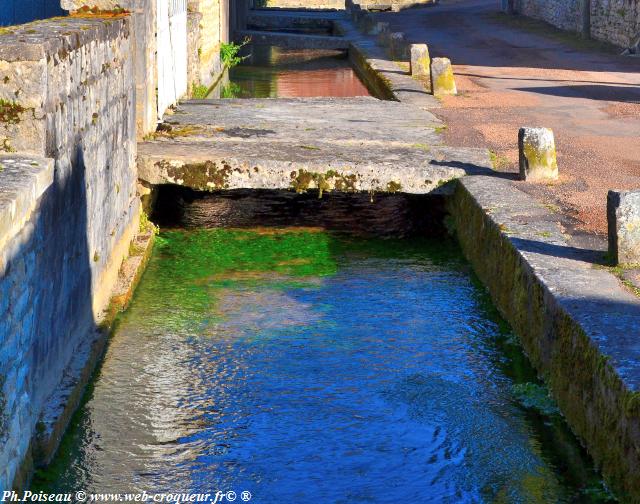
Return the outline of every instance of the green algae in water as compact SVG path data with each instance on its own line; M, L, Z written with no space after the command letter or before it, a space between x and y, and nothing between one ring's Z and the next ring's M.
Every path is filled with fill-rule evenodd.
M534 383L520 383L514 385L512 389L515 397L523 407L536 410L542 414L549 416L561 414L555 402L550 396L547 388L541 385Z
M610 500L590 462L560 417L517 405L513 384L537 384L535 373L455 245L447 240L364 240L341 237L311 229L262 229L258 230L213 230L163 232L129 311L122 315L105 359L51 467L38 473L33 488L39 490L85 489L92 491L208 491L231 487L251 490L256 502L336 502L350 494L367 497L370 502L602 502Z

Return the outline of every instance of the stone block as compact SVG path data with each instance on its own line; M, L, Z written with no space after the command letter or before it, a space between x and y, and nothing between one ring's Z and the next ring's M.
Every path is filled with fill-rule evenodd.
M608 239L609 245L609 254L616 264L640 264L640 191L623 191L609 190L607 199Z
M434 58L431 62L431 81L433 94L437 96L448 95L457 95L457 89L451 62L448 58Z
M404 32L395 32L390 34L389 39L389 51L392 58L397 60L401 60L407 58L407 46Z
M377 24L378 33L377 38L377 42L380 46L384 47L388 47L389 43L390 27L388 22L381 22Z
M425 77L430 78L430 72L431 62L428 47L426 44L413 44L410 46L411 62L411 75L415 77Z
M376 35L376 36L383 32L389 28L389 24L385 22L376 22L370 29L368 33L370 35Z
M540 128L524 127L519 130L518 140L519 150L519 161L520 175L523 180L534 181L556 180L558 177L558 168L557 164L555 143L553 131L547 128Z

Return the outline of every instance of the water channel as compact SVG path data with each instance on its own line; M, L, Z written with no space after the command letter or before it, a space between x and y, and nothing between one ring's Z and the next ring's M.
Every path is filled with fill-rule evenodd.
M198 195L167 187L158 200L167 222L129 310L120 317L103 360L51 466L37 472L31 490L106 492L183 492L250 491L255 503L536 503L611 502L597 471L567 426L518 344L452 240L445 238L392 238L396 236L429 235L440 213L417 198L370 196L301 197L294 194ZM224 96L253 97L355 96L370 94L343 55L255 46L219 92ZM371 231L387 239L357 237ZM399 216L416 223L405 230Z
M298 49L287 49L266 45L248 45L243 50L242 55L245 59L240 64L229 71L228 75L213 92L213 97L232 98L287 98L310 97L343 97L370 96L369 91L349 62L347 55L344 51Z
M315 229L174 230L162 233L131 308L121 317L104 360L52 466L37 474L33 487L38 490L110 492L180 492L251 491L255 503L367 502L607 502L607 497L596 471L541 387L509 328L499 317L453 241L424 239L384 240L352 238Z

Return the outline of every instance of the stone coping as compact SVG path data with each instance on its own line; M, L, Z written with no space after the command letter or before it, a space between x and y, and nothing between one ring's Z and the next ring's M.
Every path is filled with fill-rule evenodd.
M54 161L51 159L25 155L0 154L0 251L23 228L24 224L28 221L40 198L53 182L54 172Z
M62 58L68 53L97 40L107 40L121 36L123 28L129 29L128 17L100 17L96 16L86 17L78 17L71 16L51 18L15 26L0 27L0 60L11 62L18 61L37 61L57 55Z

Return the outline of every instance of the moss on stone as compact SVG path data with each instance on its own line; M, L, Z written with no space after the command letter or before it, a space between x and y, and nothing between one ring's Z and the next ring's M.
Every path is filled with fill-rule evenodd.
M318 189L320 198L324 194L322 193L334 190L342 192L356 192L357 175L353 174L343 174L334 170L330 170L324 173L312 172L302 169L291 173L291 189L300 194L305 192L309 189Z
M13 124L20 124L22 117L22 115L27 109L21 105L14 101L10 101L2 99L0 99L0 123Z
M623 501L640 502L640 467L638 463L640 452L640 393L628 390L609 360L599 349L577 321L572 318L536 277L530 266L493 219L483 211L463 184L458 182L449 209L460 245L479 277L487 287L497 308L517 334L528 357L549 386L560 409L575 434L582 440L609 484Z
M223 162L221 166L211 161L200 163L186 164L180 167L169 164L165 165L168 176L177 181L182 181L182 185L198 190L206 191L224 189L228 188L228 179L232 172L232 168L227 164Z

